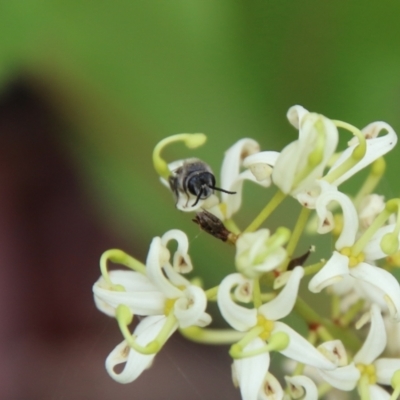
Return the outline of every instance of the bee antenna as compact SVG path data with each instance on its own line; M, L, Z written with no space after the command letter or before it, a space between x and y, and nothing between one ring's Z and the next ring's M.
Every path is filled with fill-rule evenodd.
M203 193L203 189L202 187L198 195L197 196L196 200L194 204L192 204L192 207L196 206L199 201L201 196Z
M209 186L211 189L223 192L229 194L236 194L237 192L228 191L224 189L213 186Z

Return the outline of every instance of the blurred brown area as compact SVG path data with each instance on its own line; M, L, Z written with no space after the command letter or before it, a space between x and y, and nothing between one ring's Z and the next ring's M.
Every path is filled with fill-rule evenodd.
M122 385L115 383L104 370L104 361L108 353L122 340L115 321L99 313L93 304L91 287L99 275L98 258L106 248L117 247L134 253L131 242L108 232L107 227L98 221L98 216L80 186L80 180L68 153L60 143L59 136L68 134L68 124L56 116L41 99L46 98L34 92L27 81L21 80L11 83L0 99L0 311L1 315L0 334L0 399L8 400L85 399L225 399L240 398L239 392L233 388L230 375L230 360L225 348L207 347L189 343L175 335L156 358L153 367L132 384Z

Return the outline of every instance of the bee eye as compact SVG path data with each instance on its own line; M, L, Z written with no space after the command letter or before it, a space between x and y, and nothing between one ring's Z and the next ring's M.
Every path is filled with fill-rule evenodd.
M196 196L202 191L202 185L203 183L201 178L200 175L191 176L187 183L187 188L189 192L190 193Z

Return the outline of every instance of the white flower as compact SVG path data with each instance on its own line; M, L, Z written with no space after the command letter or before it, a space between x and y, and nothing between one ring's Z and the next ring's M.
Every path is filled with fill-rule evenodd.
M283 246L284 242L277 240L278 233L272 236L271 237L268 229L262 229L251 233L244 233L240 235L236 243L236 252L235 263L238 270L248 277L251 278L259 276L264 273L276 269L285 259L287 255L286 249Z
M237 286L247 285L252 291L252 281L237 273L229 275L223 279L219 287L217 300L220 311L225 320L235 329L242 332L246 332L257 326L263 329L259 336L255 338L245 347L244 351L258 349L264 346L275 334L283 333L288 336L289 342L286 348L280 351L283 355L299 362L325 369L332 369L336 366L324 356L304 338L286 324L277 321L290 313L296 300L299 284L304 272L302 267L295 267L286 284L277 297L257 308L248 308L238 304L231 298L231 291ZM243 399L257 399L257 394L262 384L262 380L268 367L270 357L262 353L260 355L234 360L235 369L241 371L250 371L257 370L261 372L255 374L239 373L240 379L238 379Z
M242 400L246 400L257 399L258 394L260 393L263 382L268 372L270 361L270 356L268 352L264 352L252 357L234 360L232 367L233 382L240 388ZM262 348L265 344L260 338L256 338L247 345L244 349L246 351L250 351Z
M353 204L347 196L334 189L323 191L317 201L316 208L319 219L319 233L326 233L325 225L329 225L331 217L328 208L330 202L335 201L339 203L343 212L343 228L341 233L335 244L336 249L326 264L311 280L309 284L309 290L315 293L343 279L347 274L359 280L369 283L372 287L373 293L370 295L378 297L384 300L393 319L400 320L400 286L396 279L388 272L383 269L371 264L375 260L386 256L380 247L380 242L385 233L391 230L393 231L393 226L386 226L378 230L374 236L366 245L362 253L356 256L352 256L351 249L355 242L358 229L358 216ZM369 262L364 262L365 258Z
M332 121L322 115L314 113L310 113L301 106L294 106L289 109L287 116L290 123L295 127L299 129L299 138L285 147L279 155L276 160L271 159L270 152L262 152L245 160L245 165L252 169L256 165L262 164L266 165L273 166L272 178L275 185L277 185L283 193L290 194L295 197L299 196L303 198L302 203L306 201L304 197L312 199L312 193L317 189L316 184L316 180L322 177L325 168L329 160L334 153L338 142L338 132L336 127ZM310 207L311 203L306 205Z
M205 311L207 303L206 295L202 289L193 285L176 271L182 269L186 270L191 269L191 262L188 253L188 237L180 230L170 230L162 238L156 236L151 243L146 263L146 275L133 271L110 271L109 276L114 285L121 285L126 291L116 291L111 289L105 279L101 278L95 283L93 290L97 307L102 311L111 316L115 316L120 305L128 307L131 313L145 316L134 330L132 340L140 347L145 347L159 338L162 346L168 338L177 328L185 328L193 325L203 327L211 323L211 318ZM106 361L106 368L109 374L117 381L123 383L131 382L137 378L143 370L150 366L156 353L148 354L135 350L128 341L124 340L111 352ZM167 245L170 240L177 240L178 247L171 264L169 251ZM124 369L119 373L115 373L115 365L125 363Z
M221 176L220 187L231 192L237 192L233 196L227 193L221 192L221 202L218 206L208 209L222 220L231 218L233 214L237 212L240 208L242 200L242 195L243 181L248 180L254 182L264 187L269 187L271 183L269 170L265 170L264 166L254 167L256 171L257 177L254 176L250 170L246 169L242 171L242 168L246 166L243 161L248 157L256 157L260 150L260 146L255 140L248 138L244 138L237 142L226 151L221 170ZM277 152L271 152L271 157L276 159L278 154Z
M368 335L360 350L355 355L353 361L350 365L339 368L333 371L320 371L321 376L331 385L342 390L351 390L358 384L359 391L366 390L369 392L369 398L372 399L382 400L389 399L391 395L376 384L390 385L392 376L400 367L400 359L378 358L386 346L387 339L384 324L379 307L375 305L372 305L370 314L371 324Z
M317 388L315 384L309 377L302 375L298 375L290 377L286 376L285 375L285 379L288 385L289 391L291 398L295 399L312 400L318 400L318 392Z

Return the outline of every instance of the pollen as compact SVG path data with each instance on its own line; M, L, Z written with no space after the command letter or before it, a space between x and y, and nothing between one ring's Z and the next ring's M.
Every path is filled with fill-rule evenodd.
M257 320L257 325L263 328L263 330L260 335L259 335L262 340L268 340L274 327L274 322L265 318L264 316L260 315L258 315Z
M377 380L376 373L376 369L374 365L372 364L357 364L356 366L359 370L361 374L361 376L369 378L368 379L368 381L370 385L376 384Z
M352 268L356 266L365 260L365 256L364 253L361 252L357 255L352 255L351 248L349 247L345 247L339 252L343 255L349 258L349 267Z

